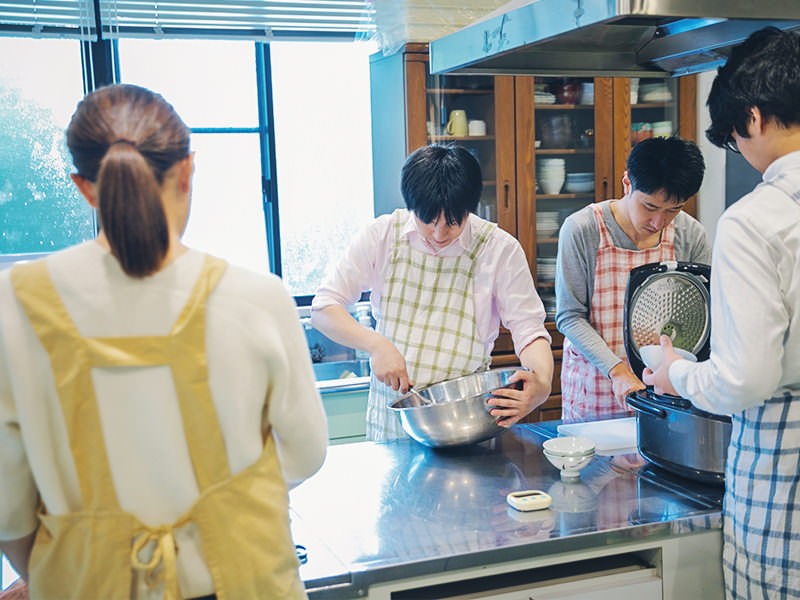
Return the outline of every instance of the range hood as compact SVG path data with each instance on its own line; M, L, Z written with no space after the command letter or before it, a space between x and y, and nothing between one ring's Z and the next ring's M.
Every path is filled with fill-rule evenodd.
M429 43L431 73L494 74L522 74L576 76L670 77L710 70L724 63L732 46L741 42L752 32L768 25L787 30L800 30L800 0L571 0L516 0L503 6L477 22Z

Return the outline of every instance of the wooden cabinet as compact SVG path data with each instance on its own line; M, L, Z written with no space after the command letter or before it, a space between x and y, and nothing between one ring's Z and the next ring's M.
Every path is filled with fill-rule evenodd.
M517 229L515 142L514 76L495 77L431 76L428 71L427 44L408 44L404 50L391 55L374 54L370 62L373 152L374 202L376 216L404 206L400 190L400 170L407 156L420 147L433 142L461 144L473 153L481 164L483 175L483 192L477 213L481 216L498 223L502 228L516 235ZM447 123L453 110L465 111L467 121L482 121L486 131L481 135L455 135L447 132Z
M497 76L429 75L427 44L409 44L393 55L376 54L371 57L371 76L374 190L376 216L404 206L400 191L400 170L408 154L432 141L462 144L477 156L484 174L484 190L477 213L516 236L525 251L531 271L550 319L555 315L554 277L559 225L568 214L590 203L622 196L622 176L631 145L648 136L678 133L687 140L696 138L695 76L676 79L582 78L544 78L529 76ZM560 371L563 336L549 323L556 363L552 395L546 403L529 416L528 421L560 418ZM485 135L453 135L445 128L453 110L465 110L467 119L486 123ZM502 330L493 353L493 366L518 364L508 331ZM697 213L693 198L685 209L691 214ZM564 182L557 186L558 170L563 170Z

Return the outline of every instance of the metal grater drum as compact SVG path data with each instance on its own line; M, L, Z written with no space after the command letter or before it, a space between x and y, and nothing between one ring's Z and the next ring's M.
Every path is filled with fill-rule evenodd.
M631 298L629 309L629 341L638 357L641 346L659 343L660 334L668 334L675 346L697 354L707 341L710 330L710 310L709 294L706 286L693 275L681 272L668 271L651 275L637 288Z

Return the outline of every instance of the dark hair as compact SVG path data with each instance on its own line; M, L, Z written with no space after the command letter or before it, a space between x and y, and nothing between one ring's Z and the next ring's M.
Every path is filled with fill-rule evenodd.
M475 157L464 147L434 144L419 148L408 157L401 171L401 191L407 207L424 223L432 223L444 212L447 225L461 224L468 214L476 210L480 199L482 188L482 177L480 165Z
M97 184L98 206L101 227L107 237L112 252L128 275L135 277L147 277L159 268L169 248L169 230L161 198L161 185L168 170L175 164L189 155L190 131L170 105L160 95L139 86L123 84L104 87L89 94L79 103L67 129L67 143L79 176Z
M667 198L676 203L684 202L698 191L703 179L705 165L701 152L695 143L676 136L668 137L658 137L646 139L635 145L628 156L627 165L628 176L633 190L638 190L646 194L652 194L661 190L665 191Z
M723 148L734 129L741 137L748 137L749 108L757 107L765 120L773 116L778 124L785 126L800 123L800 36L794 33L782 31L774 27L766 27L753 33L742 43L734 47L725 65L719 68L711 87L707 101L712 125L705 132L710 143Z

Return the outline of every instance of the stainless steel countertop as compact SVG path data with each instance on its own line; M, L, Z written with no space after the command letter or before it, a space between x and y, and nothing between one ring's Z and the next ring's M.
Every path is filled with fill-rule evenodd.
M580 482L564 483L540 450L543 441L556 435L556 423L518 425L483 443L454 449L434 450L407 439L379 443L365 442L330 447L325 463L318 473L289 493L293 539L308 549L308 560L299 570L311 597L350 598L365 594L369 585L378 582L562 552L584 550L620 542L664 538L672 535L721 528L721 488L706 488L683 479L673 483L666 474L631 466L627 456L598 456L581 472ZM528 513L517 512L506 504L507 492L536 488L548 492L554 498L550 509Z

